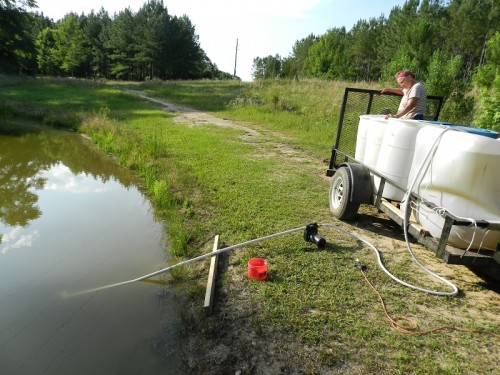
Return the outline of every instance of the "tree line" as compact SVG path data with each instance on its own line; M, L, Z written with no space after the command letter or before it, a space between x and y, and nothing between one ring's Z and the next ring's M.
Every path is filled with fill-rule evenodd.
M361 19L348 31L343 27L334 27L319 37L312 34L294 43L291 55L284 57L278 56L256 57L253 61L253 79L299 79L303 78L394 83L393 74L402 69L412 69L425 84L430 94L443 96L447 103L444 110L448 121L474 122L478 126L500 130L500 79L498 73L500 62L500 3L496 0L407 0L403 5L393 7L388 17ZM170 79L231 79L232 75L221 71L209 59L201 47L193 25L187 15L179 17L170 15L162 0L148 0L135 14L128 7L112 17L103 8L87 15L70 13L57 22L31 10L36 8L36 0L0 0L0 73L99 78L127 80Z
M500 7L497 0L408 0L401 6L394 6L387 18L383 15L367 20L359 20L349 32L343 27L330 29L324 35L316 36L312 34L296 42L289 57L278 56L256 57L253 62L253 78L284 78L309 77L355 81L377 81L381 78L393 77L395 66L404 65L422 75L427 75L431 61L443 55L447 61L459 57L461 61L460 74L464 77L469 77L477 66L484 64L487 41L499 30L500 20Z
M180 17L170 15L162 0L148 0L135 14L128 7L111 17L104 8L86 15L82 14L70 13L56 22L33 10L36 6L36 0L0 0L0 73L81 77L131 80L170 79L233 78L227 73L220 71L201 48L194 26L186 14Z
M252 75L254 79L289 79L312 78L352 81L377 81L394 83L394 73L406 69L414 71L418 79L424 81L430 94L443 96L448 103L445 109L449 119L467 119L483 127L500 129L500 80L498 73L500 62L500 3L496 0L407 0L403 5L393 7L388 17L382 16L368 20L360 19L349 32L343 27L330 29L324 35L318 36L312 34L295 42L289 57L282 57L278 54L265 57L256 57L253 61ZM478 89L479 102L466 94L474 88Z
M394 74L404 69L413 70L417 75L418 80L424 81L430 94L444 96L446 103L443 114L450 121L467 121L482 127L500 131L500 79L498 73L500 62L500 3L496 0L407 0L403 5L393 7L388 17L383 16L358 21L349 32L344 27L332 28L322 36L310 35L294 43L290 56L283 57L278 54L265 57L256 57L253 61L252 75L254 79L289 79L312 78L337 80L377 82L394 84ZM476 89L476 96L470 95Z

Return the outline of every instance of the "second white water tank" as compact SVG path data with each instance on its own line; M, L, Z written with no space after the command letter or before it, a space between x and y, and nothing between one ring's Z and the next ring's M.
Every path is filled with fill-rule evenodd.
M417 134L426 124L415 120L409 120L390 118L387 123L380 148L375 170L384 176L390 179L405 189L408 183L408 179L413 160L414 153ZM393 185L386 183L382 195L384 198L396 201L402 201L405 191L399 189ZM376 191L380 183L380 177L374 176L374 184Z

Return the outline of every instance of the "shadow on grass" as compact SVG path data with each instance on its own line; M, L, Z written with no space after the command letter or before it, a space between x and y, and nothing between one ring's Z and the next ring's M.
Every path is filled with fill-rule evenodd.
M403 228L396 223L392 219L383 217L364 214L358 214L354 220L350 224L356 227L364 229L373 233L379 235L397 240L404 240L404 235Z

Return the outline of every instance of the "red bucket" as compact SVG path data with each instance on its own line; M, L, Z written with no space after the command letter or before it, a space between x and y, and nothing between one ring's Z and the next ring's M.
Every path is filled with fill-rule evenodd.
M267 261L261 258L253 258L248 261L248 278L257 280L261 281L266 279L267 277Z

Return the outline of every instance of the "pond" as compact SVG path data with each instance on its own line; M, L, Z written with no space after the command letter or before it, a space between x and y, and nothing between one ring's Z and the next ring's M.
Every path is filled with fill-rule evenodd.
M150 203L141 192L134 176L98 150L87 140L75 133L46 130L18 137L0 135L0 374L131 374L180 373L176 349L181 326L177 302L172 290L160 283L138 282L93 293L77 294L82 291L144 275L164 267L168 256L163 225L156 220Z

